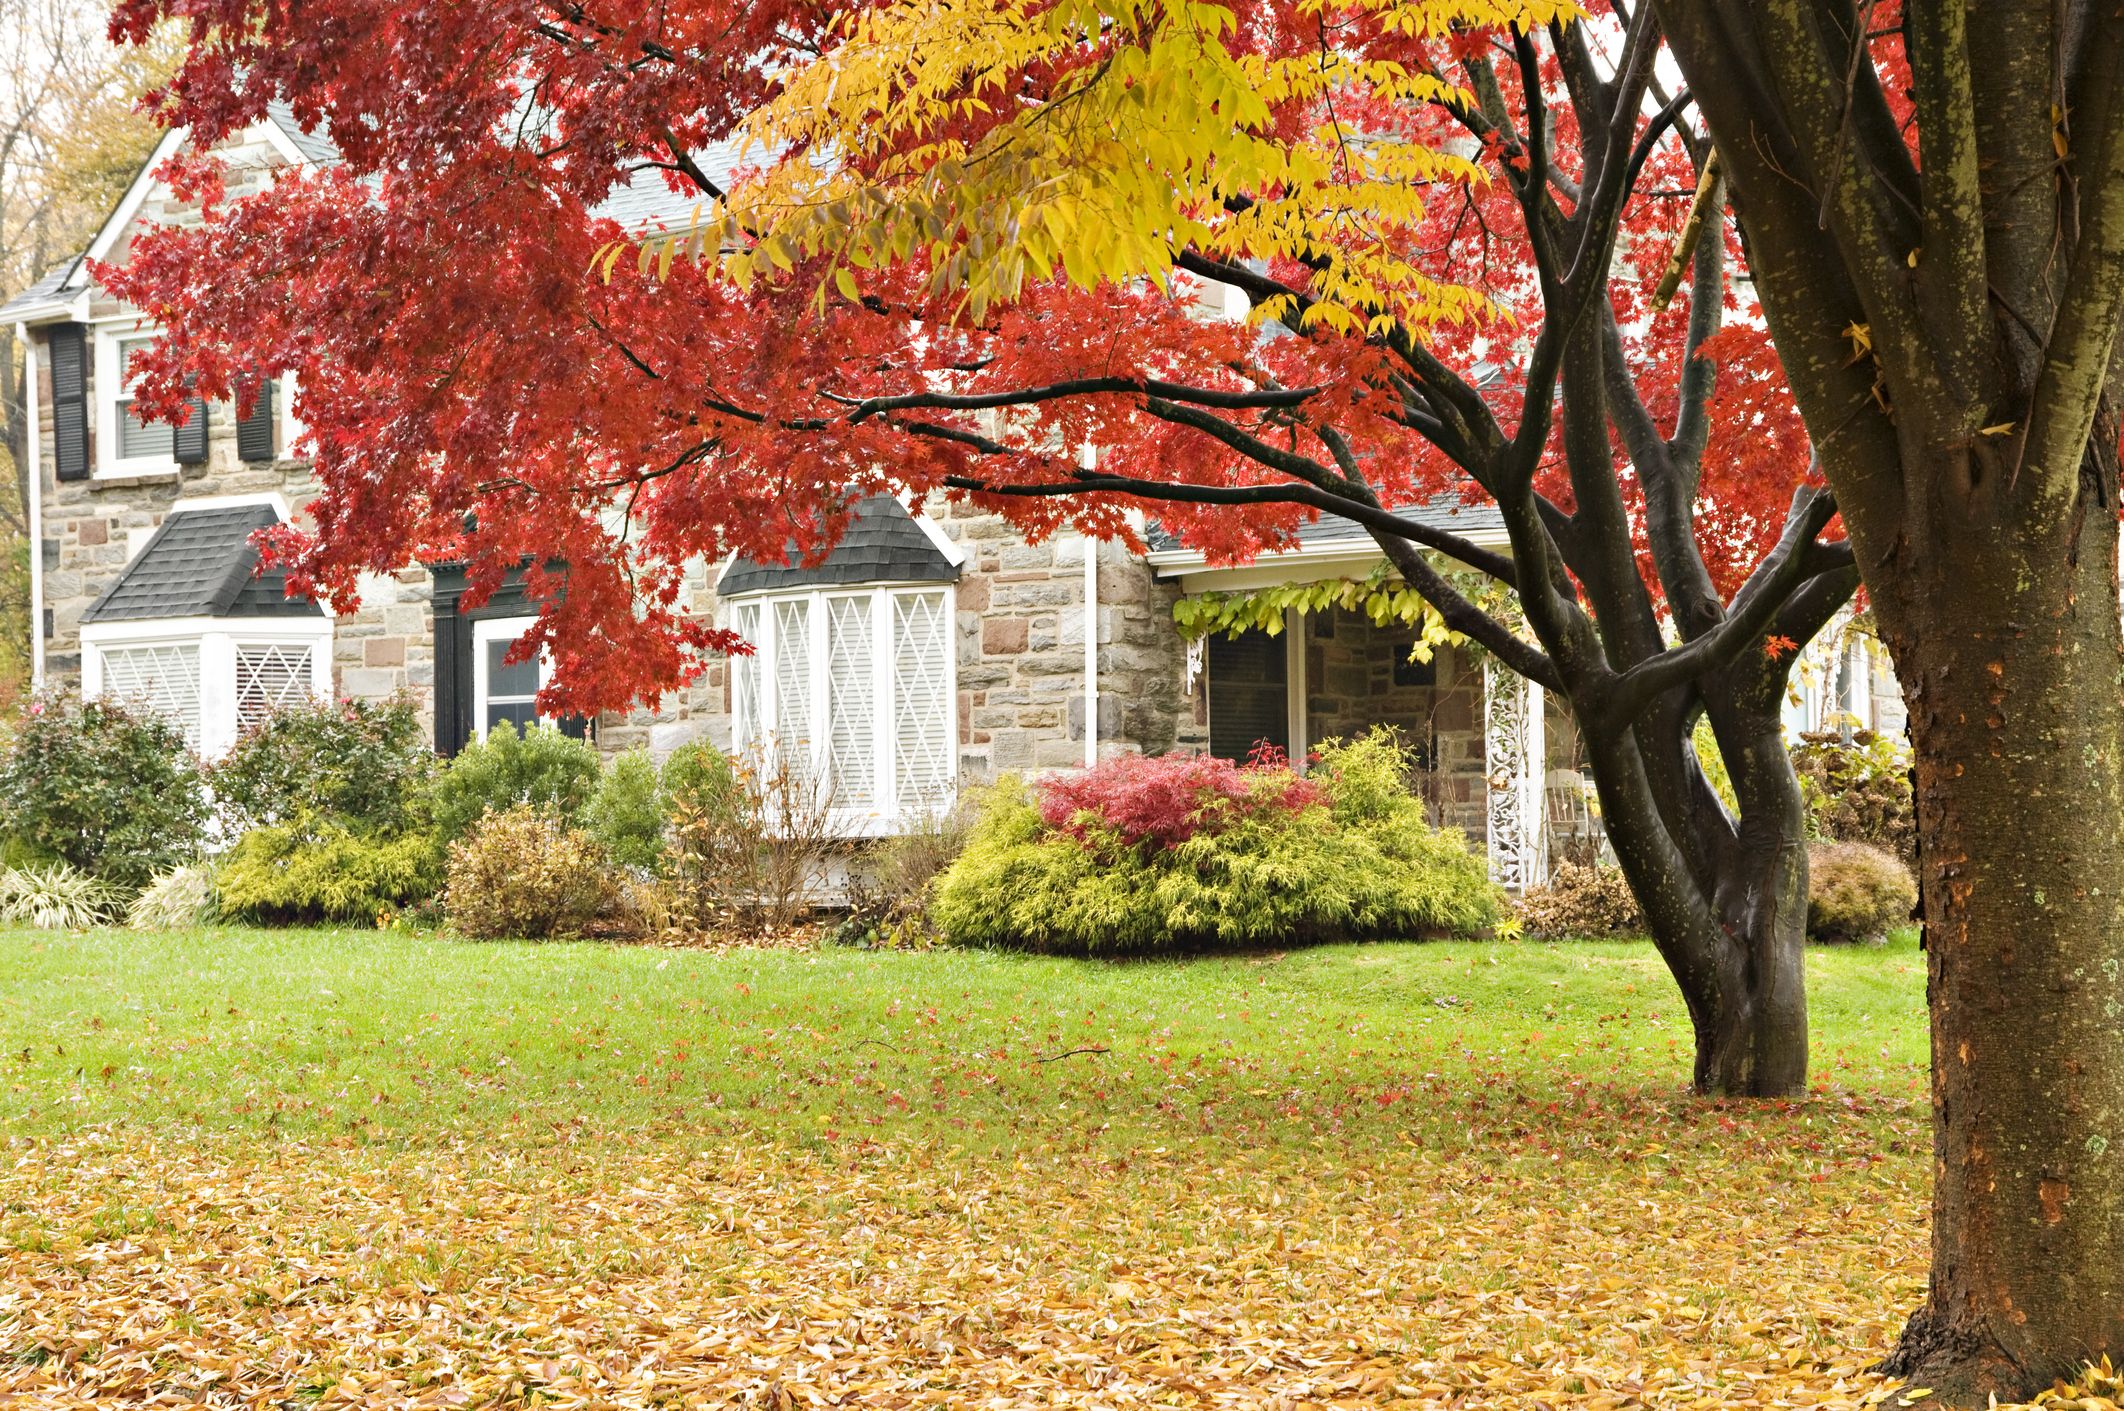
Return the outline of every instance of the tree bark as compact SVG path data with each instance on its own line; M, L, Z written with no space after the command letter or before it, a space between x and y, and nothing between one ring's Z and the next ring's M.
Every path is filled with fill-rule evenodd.
M1694 1034L1693 1087L1702 1095L1781 1098L1804 1091L1808 1061L1804 965L1808 878L1802 799L1776 717L1750 711L1740 748L1723 747L1741 811L1738 821L1704 816L1721 805L1692 763L1661 772L1638 768L1637 739L1663 728L1651 720L1625 740L1592 743L1591 761L1616 857L1641 904L1649 935L1683 992ZM1693 754L1692 732L1681 731L1666 747Z
M2078 513L2028 515L2039 527L1999 533L1990 514L1964 518L1973 531L1923 559L1923 571L1880 595L1881 624L1907 690L1915 752L1930 1000L1935 1142L1932 1278L1928 1297L1883 1368L1961 1405L2028 1397L2093 1357L2124 1355L2124 974L2124 704L2116 570L2117 512L2102 488L2117 484L2114 460L2097 444L2085 458L2099 482L2080 495ZM1951 465L1940 479L1969 484L1970 468Z

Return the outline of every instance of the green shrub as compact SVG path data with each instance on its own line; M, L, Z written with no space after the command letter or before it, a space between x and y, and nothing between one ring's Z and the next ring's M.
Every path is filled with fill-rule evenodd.
M1257 785L1274 806L1217 808L1215 827L1202 827L1165 847L1151 841L1130 844L1081 808L1066 831L1047 822L1031 790L1011 779L992 789L966 847L938 884L933 919L950 942L1071 953L1117 953L1295 944L1325 940L1482 933L1500 919L1501 896L1457 832L1432 830L1407 784L1404 756L1390 732L1381 730L1352 741L1325 743L1311 781L1326 800L1288 808L1289 784L1266 776Z
M536 724L521 734L509 728L492 729L484 742L472 742L440 773L433 790L432 808L435 827L446 841L463 836L487 811L502 813L522 803L553 811L565 822L576 823L597 791L601 776L596 750L586 743L568 736L549 724Z
M1620 868L1561 862L1544 885L1529 889L1519 902L1518 915L1527 934L1554 939L1571 938L1586 939L1644 935L1645 923L1633 893Z
M1890 930L1908 924L1917 900L1917 887L1909 869L1890 852L1864 843L1817 842L1809 845L1809 895L1807 928L1810 939L1823 942L1877 941Z
M125 920L128 927L135 930L156 931L191 929L209 924L218 917L212 870L204 866L187 866L161 874L127 908Z
M519 804L505 812L487 814L450 847L445 908L450 923L466 935L486 938L509 937L533 939L580 934L618 899L605 852L586 831L565 825L552 811Z
M1899 740L1860 730L1848 744L1834 734L1809 734L1790 753L1799 776L1813 836L1830 841L1863 843L1892 852L1907 864L1915 860L1916 822L1909 774L1910 759L1907 747Z
M615 863L653 871L660 863L663 851L664 795L656 766L644 750L631 750L617 756L608 763L584 814L584 825Z
M244 835L221 860L215 872L215 897L222 914L232 919L274 925L343 921L368 923L432 897L441 885L442 859L436 839L428 834L364 835L330 822L318 824L303 818L294 823L257 828Z
M227 755L207 769L207 779L232 833L290 821L306 815L335 822L356 831L401 832L420 826L426 787L436 765L418 714L410 700L395 698L381 702L307 703L284 707L243 733Z
M0 827L31 855L52 858L130 892L145 886L155 875L195 858L204 840L208 804L200 773L180 729L164 717L110 701L53 696L32 703L0 757Z
M125 890L62 862L0 872L0 921L42 929L82 929L112 923L125 911Z

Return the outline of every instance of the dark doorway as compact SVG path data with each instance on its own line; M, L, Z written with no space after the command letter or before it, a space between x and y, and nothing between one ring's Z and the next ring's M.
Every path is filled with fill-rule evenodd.
M1262 741L1286 751L1290 748L1287 642L1255 630L1230 636L1213 634L1207 641L1207 661L1210 751L1215 755L1237 761L1244 761Z

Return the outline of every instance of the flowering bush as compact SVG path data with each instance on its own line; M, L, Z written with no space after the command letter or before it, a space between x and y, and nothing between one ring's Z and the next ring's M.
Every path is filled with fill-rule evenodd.
M417 827L435 762L414 705L402 697L380 702L351 699L335 703L307 703L284 707L244 732L230 751L208 770L208 781L232 831L290 822L306 814L360 831L397 832Z
M1122 756L1080 773L1050 777L1036 785L1040 815L1050 828L1089 842L1095 834L1117 838L1123 845L1170 849L1202 832L1217 833L1267 809L1294 813L1323 800L1320 789L1291 771L1281 752L1264 746L1243 767L1225 759L1206 755Z
M83 702L71 696L52 696L33 702L0 758L0 829L33 858L55 859L133 894L157 875L196 857L203 839L208 807L199 770L180 729L162 716L106 700Z
M1246 769L1185 767L1180 761L1152 770L1102 768L1128 785L1112 789L1080 778L1033 793L1011 779L992 789L965 849L937 885L932 915L940 934L955 944L1011 947L1051 952L1098 953L1225 948L1387 937L1482 934L1499 920L1502 898L1458 833L1429 828L1392 733L1381 729L1354 741L1323 744L1312 781L1262 759ZM1113 804L1113 812L1056 802Z
M1859 730L1848 743L1832 733L1808 734L1790 753L1800 781L1812 835L1824 840L1865 844L1888 850L1909 864L1915 860L1916 828L1908 746L1894 738Z

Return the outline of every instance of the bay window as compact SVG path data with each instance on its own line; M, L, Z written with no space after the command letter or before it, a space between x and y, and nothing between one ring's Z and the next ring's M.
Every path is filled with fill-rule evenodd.
M788 765L818 780L842 832L883 834L916 813L949 805L956 787L951 587L929 584L916 587L824 587L733 602L727 624L755 647L752 655L731 658L734 741L740 754L776 754Z

